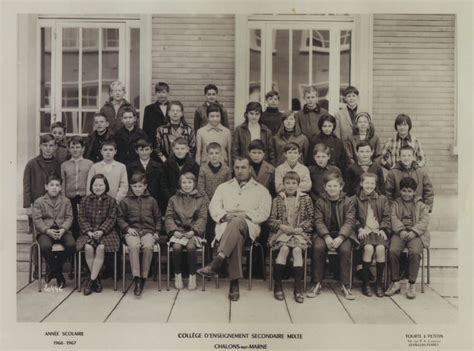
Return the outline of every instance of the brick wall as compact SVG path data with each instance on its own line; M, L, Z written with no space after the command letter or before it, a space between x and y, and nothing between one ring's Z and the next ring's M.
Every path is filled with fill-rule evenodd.
M192 125L194 113L197 107L204 102L204 86L210 83L216 84L219 89L219 100L227 109L232 127L234 119L234 59L235 55L234 38L235 27L234 22L234 16L224 15L187 16L183 15L157 15L153 17L152 38L152 79L153 85L159 81L164 81L168 83L171 91L170 98L179 100L184 104L186 120Z
M411 116L413 123L413 133L422 141L427 157L427 169L438 193L457 191L457 157L450 154L450 147L455 141L455 15L420 15L374 15L373 76L373 112L377 132L383 142L394 133L393 125L396 115L403 112Z

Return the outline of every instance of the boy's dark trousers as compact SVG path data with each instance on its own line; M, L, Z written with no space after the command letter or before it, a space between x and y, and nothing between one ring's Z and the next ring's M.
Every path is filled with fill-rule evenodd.
M207 221L205 237L207 244L205 248L206 249L205 258L205 264L207 264L212 261L213 257L213 254L211 244L215 237L215 228L216 224L208 212L208 217Z
M69 199L71 203L73 215L73 222L71 228L72 234L76 240L80 233L80 231L78 219L78 207L81 201L82 197L78 195L70 199L69 197Z
M67 257L74 255L75 251L75 240L71 232L67 231L59 240L54 240L46 234L42 234L38 235L37 240L40 246L41 254L46 260L52 274L62 273L62 268L65 261ZM52 247L54 243L59 243L63 245L65 250L60 252L52 252Z
M393 281L397 281L400 280L400 256L403 250L407 247L408 249L408 278L410 282L415 282L418 274L423 247L423 243L421 239L417 237L407 242L401 239L399 235L394 235L391 239L389 250L389 260L392 278Z

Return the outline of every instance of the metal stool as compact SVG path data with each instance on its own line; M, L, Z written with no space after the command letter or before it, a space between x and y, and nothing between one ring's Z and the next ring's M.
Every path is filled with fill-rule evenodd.
M78 278L77 280L78 292L81 292L81 278L82 260L82 256L81 254L86 252L83 250L79 251L81 252L77 252L78 258L77 272L76 275ZM117 255L117 251L113 253L114 255L114 291L118 290L117 289Z
M303 291L306 291L307 277L307 253L308 249L305 249L303 253ZM269 266L269 273L270 277L269 284L269 289L272 290L273 288L273 277L272 273L273 261L273 252L277 249L271 248L269 248L270 259Z
M161 291L161 252L160 245L156 242L153 247L153 253L157 253L158 257L157 256L156 268L158 272L158 291ZM125 289L126 271L125 273L126 266L125 262L126 260L126 256L129 252L128 246L127 245L123 243L122 246L123 250L122 259L122 292L125 293Z
M430 251L428 247L423 247L421 254L421 293L424 293L424 286L430 284ZM425 281L424 271L425 269L425 249L426 251L426 270L427 275L426 284ZM387 279L390 283L391 279L391 270L388 269L388 263L387 265L387 276L390 276L390 279ZM405 248L402 252L402 254L404 254L408 255L408 248Z

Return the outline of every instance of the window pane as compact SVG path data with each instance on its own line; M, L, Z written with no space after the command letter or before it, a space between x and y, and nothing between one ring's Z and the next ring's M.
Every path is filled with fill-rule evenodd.
M289 98L288 93L289 79L289 30L273 30L273 39L275 43L275 50L273 50L272 59L272 89L278 91L280 96L280 110L287 110L289 105Z
M82 41L83 48L82 55L82 107L87 108L98 108L98 98L99 60L98 44L99 38L99 30L96 28L83 28Z
M130 30L130 88L130 102L136 109L140 109L140 29L134 28Z
M82 115L82 125L81 132L83 133L87 133L87 134L91 133L93 129L93 125L95 112L83 112Z
M340 103L344 102L343 99L343 91L347 86L351 85L351 31L350 30L346 31L341 31L340 50Z
M40 112L40 133L48 133L50 132L51 122L51 112L42 112L44 111Z
M329 73L329 61L330 35L328 30L312 30L312 83L317 87L319 98L319 104L323 107L327 109L328 107Z
M40 108L51 108L51 36L52 32L51 28L41 28L40 59Z
M260 80L261 74L261 48L262 44L261 37L261 29L250 29L249 32L249 92L249 101L253 101L260 102L260 94L261 84Z
M308 80L309 76L309 50L305 39L309 37L309 30L293 30L293 39L292 62L292 105L294 109L297 104L301 109L304 105L303 94L303 88L309 84Z
M79 107L79 90L78 77L79 53L78 48L79 32L79 28L63 28L63 37L62 42L63 46L62 59L62 107Z
M113 81L118 80L119 74L118 65L119 67L119 62L118 39L117 41L117 45L113 44L113 38L118 38L119 34L119 30L117 29L106 28L102 29L103 36L102 45L102 102L108 101L109 97L109 86Z
M79 129L80 121L79 122L80 113L77 111L63 111L62 114L62 120L66 125L66 133L80 133L80 127Z

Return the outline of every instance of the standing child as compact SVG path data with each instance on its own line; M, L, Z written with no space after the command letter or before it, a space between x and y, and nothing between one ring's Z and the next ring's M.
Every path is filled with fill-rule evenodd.
M345 191L348 196L352 196L358 194L361 187L361 177L364 173L369 172L377 175L376 192L379 194L385 194L384 176L382 168L380 164L372 161L374 151L371 144L367 140L363 140L357 143L356 150L357 162L350 165L346 171L345 177L346 175Z
M196 278L197 260L196 249L202 247L202 240L205 230L208 216L207 212L209 203L208 197L196 189L197 184L195 175L187 171L179 177L179 189L174 196L170 198L165 217L165 222L166 232L171 236L170 241L173 250L172 254L175 277L175 289L183 289L183 285L181 273L182 257L182 249L186 248L188 257L189 277L188 290L196 290Z
M290 171L295 171L299 175L300 179L298 190L302 192L307 192L311 190L311 179L309 169L305 166L299 162L301 155L300 149L298 144L291 142L284 146L283 150L286 161L280 165L275 169L275 188L277 193L284 191L283 178L286 173Z
M231 128L228 120L228 114L223 105L218 102L218 89L216 85L212 84L209 84L204 87L204 92L206 100L203 104L196 109L194 116L194 129L196 132L201 128L205 126L208 122L208 115L207 110L210 104L217 104L221 107L222 113L221 117L222 125L227 128Z
M383 297L384 295L382 280L385 264L385 251L388 247L388 243L391 231L391 223L390 221L391 211L389 203L385 196L379 194L375 191L378 176L373 173L362 173L360 184L362 188L359 194L354 197L356 212L356 221L355 228L363 249L362 266L362 277L363 283L362 290L363 294L370 297L372 293L369 283L369 271L374 251L376 255L376 297Z
M407 292L407 298L412 299L416 298L416 290L415 285L419 269L421 254L424 247L428 248L430 243L430 234L428 230L429 222L429 208L416 194L418 187L417 181L410 177L403 177L398 185L401 190L401 196L392 203L391 221L393 234L390 244L389 253L389 260L392 278L392 284L385 293L386 296L392 296L400 291L399 275L400 267L400 254L406 248L408 248L408 276L409 284Z
M82 200L79 211L79 221L81 232L76 244L77 251L85 250L85 256L87 264L90 270L90 277L83 291L84 295L89 295L93 292L101 293L102 289L101 280L99 276L100 271L104 262L105 253L118 251L120 246L120 240L119 236L115 230L117 215L116 200L108 195L110 188L106 177L102 174L96 174L90 179L89 195Z
M265 147L262 141L257 139L251 142L248 147L248 151L250 163L250 171L251 177L255 179L259 183L265 187L271 194L275 194L275 187L274 183L275 177L275 167L265 160Z
M110 129L114 132L122 127L122 120L121 118L125 108L131 108L134 112L136 114L134 107L124 98L126 93L124 84L119 81L113 81L110 85L109 90L110 100L106 101L104 105L100 110L100 114L104 115L109 123Z
M109 127L109 123L104 115L99 113L95 113L94 118L94 130L89 135L86 143L86 147L84 153L84 157L90 160L95 163L100 161L103 159L101 151L103 143L107 141L113 140L113 132Z
M77 238L79 234L78 211L78 206L85 195L86 197L87 181L88 173L94 162L83 158L84 146L84 142L82 138L78 136L73 136L69 143L69 152L71 156L71 159L61 164L61 173L63 194L71 201L73 216L72 232L75 238Z
M334 133L337 124L336 120L333 116L329 115L323 115L319 120L318 125L321 132L318 134L312 136L310 142L310 150L313 150L314 145L321 143L327 145L330 149L331 154L329 161L331 165L338 167L340 171L344 174L348 163L346 151L343 144L342 140L337 137ZM308 154L308 164L313 164L313 159L310 159Z
M308 138L300 132L301 130L296 120L294 112L288 112L284 113L281 119L282 123L276 134L273 137L272 141L276 159L276 164L279 165L285 161L285 158L283 152L284 147L287 143L292 142L296 143L299 147L301 151L301 155L299 161L302 163L304 163L306 159L308 151Z
M122 127L115 132L114 139L117 144L117 151L116 160L126 165L138 159L138 155L136 152L136 144L139 139L145 139L146 135L144 131L137 126L137 121L136 112L131 107L124 107L122 115Z
M49 273L45 279L48 284L52 278L56 278L58 287L64 288L66 282L62 272L63 266L66 259L74 254L75 242L74 238L69 230L72 224L73 218L72 210L70 202L61 192L61 178L55 175L50 175L44 185L46 194L39 198L34 202L33 213L33 219L34 225L37 231L37 241L40 247L42 257L45 258L50 269ZM55 243L63 244L64 251L58 252L53 252L52 248Z
M309 194L314 202L324 194L324 184L323 180L326 174L335 173L342 174L339 168L335 166L329 164L330 159L331 155L331 151L329 147L325 144L319 143L314 146L313 151L313 156L315 165L309 167L310 176L312 185Z
M358 244L357 238L354 232L355 216L355 208L353 199L346 196L342 190L344 184L341 175L337 173L329 173L324 178L325 194L315 202L315 207L314 224L316 232L313 238L313 250L311 264L312 280L312 284L306 296L311 298L315 297L320 293L328 250L338 251L339 260L341 288L344 297L348 300L354 300L355 298L351 291L350 286L351 255L353 243Z
M168 118L168 122L164 125L159 127L156 132L156 153L162 162L164 163L172 153L172 145L176 138L182 137L186 139L192 154L194 156L196 146L195 135L192 127L187 124L184 118L184 107L180 101L173 101L169 103Z
M302 132L306 137L310 140L313 135L317 134L320 130L318 126L319 120L323 115L329 114L328 111L321 107L318 103L318 94L316 86L309 86L304 88L303 97L305 101L305 104L302 110L297 113L296 117Z
M60 121L51 124L51 133L54 137L55 141L56 149L54 153L54 156L59 163L61 164L65 161L71 157L68 153L68 148L67 144L64 139L65 139L66 128L64 123Z
M194 161L189 152L189 148L188 141L183 137L179 137L174 140L172 147L172 154L163 165L162 170L162 175L160 178L160 189L162 193L165 209L169 200L176 192L179 186L179 179L181 175L188 172L192 173L197 177L199 174L199 165Z
M130 190L126 198L119 203L117 223L124 237L126 243L129 249L130 263L134 281L134 292L135 296L140 296L143 290L150 268L151 263L153 256L153 245L158 241L161 228L161 214L156 201L150 194L147 189L147 180L144 173L136 173L131 176L130 183ZM142 259L140 265L140 249L142 249Z
M299 175L295 171L290 171L283 176L284 191L277 195L273 202L271 215L268 221L272 234L270 235L269 242L270 250L278 250L278 254L275 261L275 276L274 297L278 300L284 300L284 295L282 285L282 277L290 251L293 258L294 280L295 278L294 293L294 297L297 303L303 303L304 299L303 290L303 251L308 249L311 244L311 235L313 227L313 217L314 211L311 199L307 194L298 191L300 179Z
M128 182L127 173L125 165L114 160L114 157L117 151L116 143L113 141L107 141L103 143L101 151L104 160L94 164L89 171L87 181L87 195L91 194L91 186L90 188L91 181L95 175L102 174L107 178L108 184L108 195L120 202L126 195L128 190Z
M415 159L419 167L424 167L426 164L426 158L420 141L410 133L412 128L412 122L410 116L403 114L399 114L395 120L394 126L397 133L390 139L386 142L383 148L381 161L385 168L389 169L393 168L400 159L400 151L403 146L411 146L415 151Z
M265 96L266 104L267 102L267 107L265 111L263 111L261 119L261 123L268 127L272 132L273 135L276 135L281 126L283 114L279 109L279 105L280 99L278 91L269 91Z
M207 145L214 142L220 144L222 149L222 160L226 165L230 166L231 158L231 148L232 136L230 130L222 125L222 119L223 111L221 105L214 103L210 103L207 109L208 123L197 131L196 138L197 149L196 154L196 161L199 165L207 162Z
M345 104L344 106L340 107L339 111L337 111L335 115L336 123L335 135L342 140L345 140L352 135L353 128L355 124L355 118L358 112L362 112L358 105L359 96L359 92L357 88L353 86L348 86L343 93Z
M262 112L262 107L260 103L256 102L249 102L246 107L246 110L244 116L245 121L240 125L235 128L232 143L232 160L239 156L248 158L248 145L254 140L261 140L265 147L265 160L269 161L271 164L275 164L275 157L272 145L272 133L270 129L261 123L260 119Z
M346 152L348 157L348 164L357 163L357 145L360 141L365 140L369 142L372 147L374 151L373 157L373 161L379 163L382 152L381 144L379 138L375 134L375 129L371 121L371 116L365 112L361 112L356 115L355 120L355 126L353 130L353 134L344 141L345 145Z
M161 126L166 124L169 107L168 94L169 96L170 89L168 84L164 82L158 82L155 86L155 91L156 101L151 104L146 106L144 112L143 129L147 136L149 140L153 143L152 146L154 150L156 147L156 134L157 128Z

